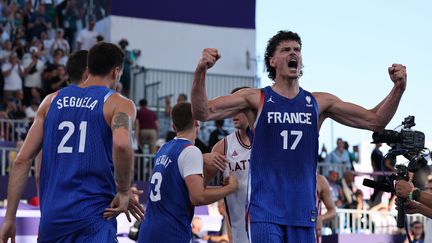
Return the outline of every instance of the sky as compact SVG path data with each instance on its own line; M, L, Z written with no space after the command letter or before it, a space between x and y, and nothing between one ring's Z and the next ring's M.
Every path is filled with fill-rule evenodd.
M302 49L304 73L300 80L300 86L309 91L329 92L348 102L360 105L368 109L372 108L385 98L392 88L393 84L386 69L394 63L406 64L408 77L407 87L395 115L386 129L395 129L407 115L415 115L416 126L412 129L424 132L427 140L432 140L432 83L431 79L432 65L432 1L424 0L409 1L399 0L373 0L351 1L341 0L319 1L257 0L256 14L257 54L259 60L257 70L263 86L271 84L263 67L263 58L268 39L280 30L290 30L298 33L302 39L303 45ZM341 137L352 145L371 140L372 132L346 127L327 119L321 128L320 135L320 144L325 144L327 148L335 148L336 138Z

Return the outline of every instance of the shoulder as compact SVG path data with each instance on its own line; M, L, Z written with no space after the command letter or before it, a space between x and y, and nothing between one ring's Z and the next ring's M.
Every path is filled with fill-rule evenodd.
M186 160L198 159L201 158L202 160L202 154L198 147L194 146L195 145L192 145L185 147L181 153L180 152L180 156L184 158Z

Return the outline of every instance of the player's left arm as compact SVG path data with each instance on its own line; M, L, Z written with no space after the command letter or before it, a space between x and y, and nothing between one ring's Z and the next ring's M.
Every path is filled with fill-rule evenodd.
M204 166L204 181L205 185L208 185L212 179L216 176L219 171L222 172L226 169L227 163L226 157L224 155L224 139L223 139L219 141L218 141L212 149L211 153L209 153L203 154Z
M15 161L13 162L11 171L9 176L8 193L8 200L7 211L5 217L5 221L11 221L15 222L18 205L26 185L28 175L34 158L40 150L42 146L44 125L45 117L52 100L53 94L46 97L40 106L38 110L33 123L27 135L23 145L19 152Z
M328 117L333 119L342 124L353 127L375 131L379 131L385 128L386 125L390 122L396 111L402 96L405 90L407 77L405 66L398 64L393 64L389 69L389 75L394 84L394 85L390 93L376 106L369 110L357 105L343 101L337 97L331 94L318 92L313 94L319 103L320 111L320 124Z

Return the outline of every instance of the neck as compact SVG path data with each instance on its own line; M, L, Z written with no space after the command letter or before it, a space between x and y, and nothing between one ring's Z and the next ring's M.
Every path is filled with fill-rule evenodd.
M298 78L295 79L291 79L285 78L279 76L275 79L275 83L272 86L273 90L279 94L285 97L289 98L293 98L298 94L300 89L299 84Z
M96 86L105 86L109 88L111 88L112 82L109 78L100 76L90 75L89 75L87 79L80 85L81 87Z
M249 137L246 132L246 128L242 129L238 129L239 133L241 139L244 144L249 146L250 144Z
M178 132L177 133L177 137L180 138L186 139L193 143L194 144L196 137L196 133L195 129L189 129L189 130Z

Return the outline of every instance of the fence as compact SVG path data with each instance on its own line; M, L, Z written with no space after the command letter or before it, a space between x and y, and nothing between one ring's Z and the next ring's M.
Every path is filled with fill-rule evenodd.
M0 141L16 141L25 138L22 136L25 136L32 122L31 120L27 119L14 120L12 119L0 119Z
M402 231L397 228L397 221L396 223L397 212L379 211L366 210L346 209L336 209L336 218L330 226L332 229L332 233L345 234L356 234L360 233L367 234L398 234ZM412 215L407 215L407 224L409 225L411 222L418 221L422 222L424 226L426 223L426 217L417 213Z
M317 167L318 173L319 174L326 176L328 176L328 175L330 171L334 171L338 172L341 177L343 176L344 172L348 170L348 169L347 165L343 164L327 163L318 163Z

